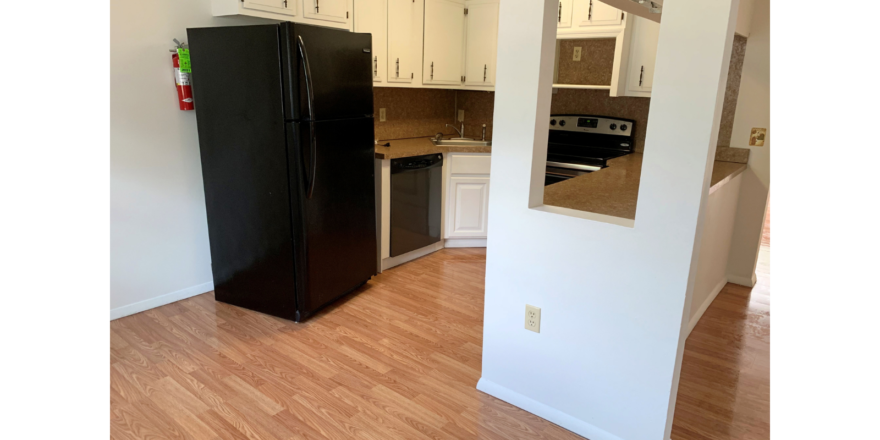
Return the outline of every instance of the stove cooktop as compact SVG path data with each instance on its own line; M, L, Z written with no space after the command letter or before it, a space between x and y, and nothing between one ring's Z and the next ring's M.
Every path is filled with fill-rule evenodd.
M586 164L604 167L608 160L631 153L634 149L634 129L635 121L626 119L589 115L556 114L551 116L548 143L548 161L559 163Z

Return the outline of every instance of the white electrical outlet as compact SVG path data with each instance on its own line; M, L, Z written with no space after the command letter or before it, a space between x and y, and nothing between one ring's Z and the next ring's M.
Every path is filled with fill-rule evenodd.
M463 122L464 120L464 111L463 109L459 109L458 112L458 122Z
M574 48L573 57L573 61L580 61L581 59L582 48L580 47L576 47Z
M386 109L384 108L380 108L379 111L379 116L380 122L385 122L386 120Z
M541 309L537 307L526 304L525 325L525 329L538 333L540 333L540 329Z

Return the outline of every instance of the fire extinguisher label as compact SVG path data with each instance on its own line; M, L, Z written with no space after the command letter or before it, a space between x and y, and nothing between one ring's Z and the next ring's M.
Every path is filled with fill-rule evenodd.
M175 81L178 86L186 86L191 85L190 77L190 73L184 72L178 68L174 68Z
M181 72L187 73L191 73L191 65L189 49L179 48L178 47L177 51L179 58L179 64Z

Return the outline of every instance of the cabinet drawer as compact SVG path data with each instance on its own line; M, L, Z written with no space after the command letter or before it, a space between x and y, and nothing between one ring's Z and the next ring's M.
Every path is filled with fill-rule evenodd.
M465 174L490 175L490 160L491 158L489 154L470 155L464 154L457 154L453 153L449 155L450 170L452 174Z

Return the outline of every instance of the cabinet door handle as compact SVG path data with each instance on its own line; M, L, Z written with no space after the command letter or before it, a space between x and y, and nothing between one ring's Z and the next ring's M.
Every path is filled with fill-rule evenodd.
M374 58L374 77L377 77L378 63L378 58L376 55Z
M396 78L399 78L399 58L397 58L396 63Z
M283 3L284 8L287 8L288 4L287 0L284 0Z
M487 66L488 65L484 64L484 77L483 81L485 82L487 78Z
M315 0L315 12L318 13L319 13L319 0Z
M640 74L639 85L641 88L643 81L644 66L641 66Z
M561 1L559 2L558 13L558 23L561 23L561 19L562 7Z
M431 65L430 79L433 80L434 74L434 62L432 62Z
M591 19L592 14L593 4L592 0L590 0L589 4L588 17L588 21L592 20Z

